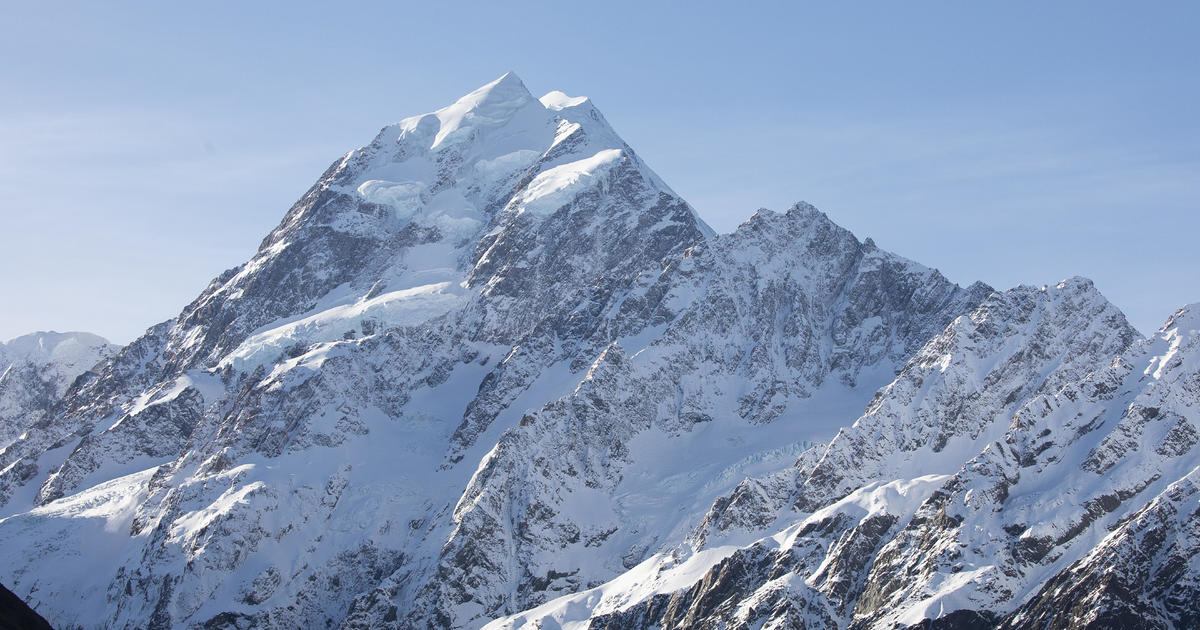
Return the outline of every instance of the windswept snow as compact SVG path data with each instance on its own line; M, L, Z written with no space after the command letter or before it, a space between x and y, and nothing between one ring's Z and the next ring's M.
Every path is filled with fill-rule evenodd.
M554 110L560 110L581 105L588 102L588 98L583 96L577 97L571 97L560 91L555 90L548 93L539 99L542 104L549 109Z
M522 195L516 199L517 212L525 211L538 215L548 214L564 206L582 191L593 187L602 180L617 161L621 159L622 153L620 149L608 149L588 158L557 166L540 173L532 180Z
M229 365L241 371L252 371L257 366L277 361L286 351L297 346L304 348L322 343L354 338L363 334L364 321L383 327L415 326L460 308L469 298L470 292L454 282L441 282L381 294L377 296L330 308L315 314L251 336L221 362L222 366Z

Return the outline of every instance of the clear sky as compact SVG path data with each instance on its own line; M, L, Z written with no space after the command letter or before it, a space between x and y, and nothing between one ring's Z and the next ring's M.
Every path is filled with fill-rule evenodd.
M1200 2L945 2L777 3L731 2L447 3L418 3L181 3L4 3L0 25L0 340L37 329L90 330L122 343L176 313L218 273L251 257L261 239L333 160L370 140L383 124L435 109L512 69L537 96L554 89L591 97L629 144L719 232L730 231L760 207L784 210L797 199L811 202L861 237L938 269L961 285L979 279L1001 288L1086 275L1147 334L1178 307L1200 296Z

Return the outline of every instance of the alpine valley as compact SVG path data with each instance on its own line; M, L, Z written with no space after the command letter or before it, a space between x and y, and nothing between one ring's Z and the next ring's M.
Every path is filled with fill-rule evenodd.
M858 238L806 203L779 213L761 209L732 233L717 235L615 133L589 100L553 91L538 100L510 73L440 110L384 127L370 143L339 158L293 206L249 261L220 275L181 312L121 349L85 333L18 338L0 350L0 581L56 628L388 628L591 629L1200 628L1200 305L1183 307L1146 338L1084 278L998 291L979 282L966 287Z

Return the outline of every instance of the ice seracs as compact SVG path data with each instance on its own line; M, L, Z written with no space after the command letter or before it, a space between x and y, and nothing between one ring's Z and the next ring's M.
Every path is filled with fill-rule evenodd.
M588 98L583 96L577 97L571 97L560 91L555 90L548 93L539 99L542 104L549 109L554 110L560 110L581 105L588 102Z
M514 200L516 212L530 212L536 215L547 215L564 206L580 192L603 180L617 160L622 158L621 149L605 149L590 157L553 167L540 173L531 181L522 195Z

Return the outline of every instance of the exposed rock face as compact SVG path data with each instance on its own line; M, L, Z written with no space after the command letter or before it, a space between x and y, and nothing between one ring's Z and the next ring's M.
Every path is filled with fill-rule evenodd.
M994 295L920 350L892 384L880 390L865 415L826 446L804 453L791 470L747 480L715 503L683 549L655 557L623 578L496 622L494 627L514 627L544 618L543 626L588 617L594 627L816 627L1000 627L1027 628L1191 627L1197 618L1195 548L1200 514L1195 493L1200 373L1200 324L1193 306L1180 311L1154 336L1134 343L1129 325L1084 281L1067 281L1051 289L1020 288ZM859 445L854 464L820 470L832 458L845 456L842 443ZM1025 332L982 325L1001 313ZM744 555L770 549L774 560L746 564ZM939 454L952 449L975 454L959 464ZM986 414L970 413L972 403L990 398ZM875 476L848 485L846 471ZM1010 409L989 426L992 409ZM920 378L919 396L904 384ZM741 568L728 579L730 562Z
M181 312L62 389L47 390L36 419L0 456L0 577L59 627L467 628L578 625L596 628L887 628L925 624L1043 626L1059 606L1114 611L1071 628L1152 609L1140 618L1185 625L1196 618L1194 467L1200 424L1194 315L1182 310L1155 336L1143 341L1086 279L998 292L978 283L964 289L929 269L860 241L806 203L782 213L760 211L731 234L717 236L616 135L589 101L552 93L538 100L511 74L441 110L385 127L372 142L335 162L244 265L223 274ZM1117 562L1134 549L1147 559Z
M461 601L472 622L539 604L555 594L570 593L615 576L690 527L691 514L661 507L696 504L731 486L745 469L789 457L802 448L803 438L826 438L830 426L820 413L848 413L845 408L861 407L870 391L928 336L987 294L983 286L964 291L929 270L860 242L810 206L798 205L783 216L762 211L733 234L696 246L624 300L635 307L607 315L609 329L638 331L646 314L644 294L653 295L661 306L649 316L666 320L665 329L653 340L631 338L603 349L573 393L522 417L484 458L453 513L455 528L442 550L435 576L407 613L436 625L462 625L465 620L449 616L444 601ZM514 585L489 592L491 585Z
M31 609L17 596L0 584L0 629L7 630L50 630L51 626L44 619Z
M1200 585L1197 580L1197 559L1200 555L1200 495L1200 467L1170 486L1120 526L1084 557L1046 582L1032 599L1004 620L1003 628L1191 628L1200 624L1196 603L1200 595Z

